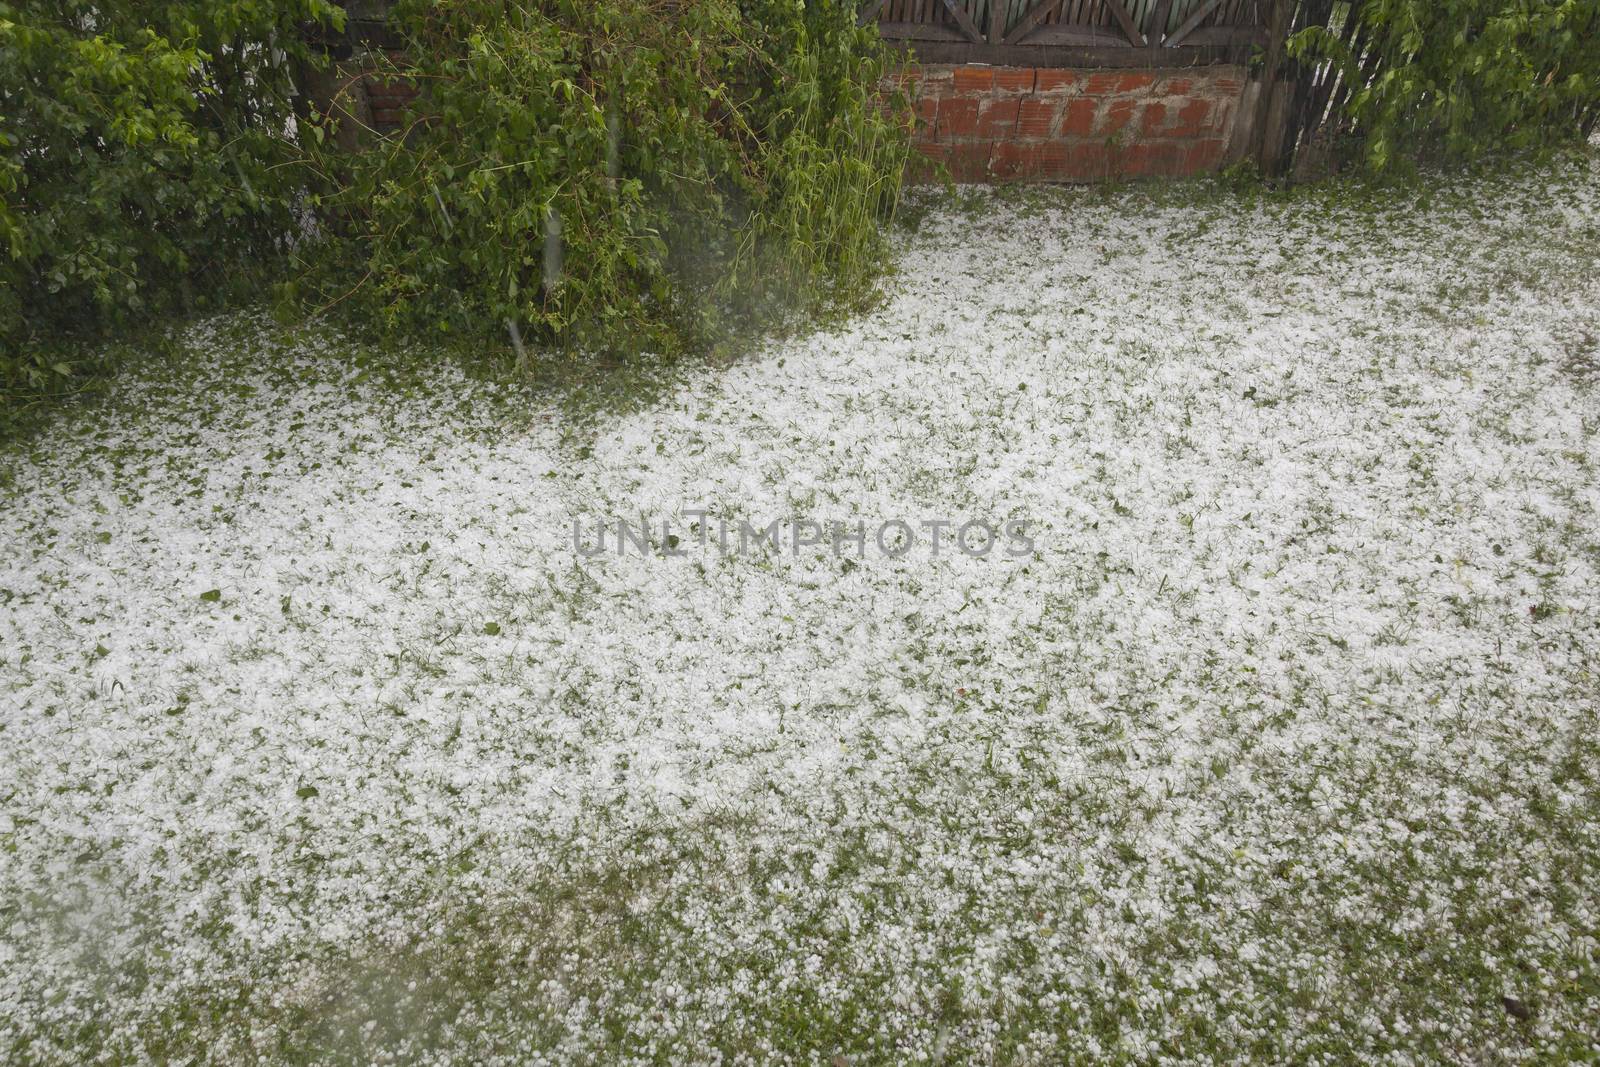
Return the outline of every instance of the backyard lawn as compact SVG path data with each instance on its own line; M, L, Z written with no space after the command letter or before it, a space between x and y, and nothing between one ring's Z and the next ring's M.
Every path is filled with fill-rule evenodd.
M1600 1057L1600 167L1592 154L1540 167L1372 193L1236 194L1219 185L923 194L908 207L881 306L597 405L467 377L449 363L243 315L203 321L85 407L0 455L0 1061L543 1063L1549 1062ZM949 539L970 520L1021 523L1032 551L967 553ZM866 525L865 542L794 544L789 519ZM777 521L781 541L722 551L719 525ZM650 538L593 553L597 525L621 520ZM904 552L883 551L873 532L898 520L917 535ZM952 522L935 554L928 520Z

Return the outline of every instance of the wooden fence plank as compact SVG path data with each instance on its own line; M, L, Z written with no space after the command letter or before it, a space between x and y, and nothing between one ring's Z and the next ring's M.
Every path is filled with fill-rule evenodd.
M1167 24L1170 15L1172 0L1157 0L1151 20L1147 37L1149 48L1154 49L1160 48L1166 35Z

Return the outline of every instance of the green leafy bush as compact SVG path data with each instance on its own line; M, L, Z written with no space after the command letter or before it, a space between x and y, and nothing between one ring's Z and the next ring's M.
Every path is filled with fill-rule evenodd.
M1342 17L1357 20L1346 35L1324 25L1308 27L1290 40L1290 53L1300 59L1329 59L1339 66L1350 89L1342 110L1367 165L1377 172L1408 165L1420 156L1462 160L1492 149L1544 147L1586 134L1600 105L1600 0L1358 0Z
M889 61L871 30L857 29L851 4L830 0L805 4L772 0L564 0L528 5L472 0L443 5L405 0L389 16L406 41L406 61L384 73L413 82L421 90L407 129L350 156L321 127L314 155L323 178L317 205L328 239L309 250L289 296L318 308L335 306L398 333L639 347L666 352L710 335L728 309L784 297L858 293L880 264L879 218L893 209L906 156L905 113L883 108L877 93Z
M406 45L403 62L374 57L421 90L408 130L388 137L364 130L355 153L337 107L319 115L311 99L335 83L308 30L343 26L344 8L321 0L0 0L0 268L0 419L29 400L73 388L108 335L275 284L298 310L334 308L401 334L595 343L665 351L713 334L728 310L785 298L861 294L882 261L878 221L895 207L907 146L905 109L885 108L878 91L889 61L873 30L856 28L851 5L841 0L554 0L510 5L499 0L399 0L391 19Z
M69 387L78 369L63 341L94 338L176 306L201 304L227 286L248 286L264 257L283 248L292 228L293 207L302 179L282 164L294 156L284 135L291 118L291 63L306 59L302 23L342 19L342 10L322 0L241 0L161 3L136 0L0 0L0 244L0 389L11 401Z

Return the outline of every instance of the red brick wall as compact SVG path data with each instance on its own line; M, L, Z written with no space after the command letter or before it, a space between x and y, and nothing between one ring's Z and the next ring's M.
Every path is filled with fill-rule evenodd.
M1244 85L1244 70L1233 66L1192 67L1174 70L1022 68L969 65L931 65L906 70L898 77L915 98L918 123L913 140L922 157L943 163L954 181L1088 181L1155 176L1184 176L1214 170L1222 163ZM385 134L396 131L417 90L403 80L386 82L359 58L339 81L359 121ZM932 178L935 169L920 165L912 178Z
M344 151L357 152L377 134L393 134L401 129L406 111L417 95L416 87L405 79L387 80L378 73L379 66L371 52L359 51L353 56L304 73L305 83L300 86L315 111L331 118L336 144ZM391 60L399 54L390 52Z
M363 80L371 115L371 125L382 132L393 132L401 126L405 110L418 95L415 86L405 79L386 80L380 77L369 68L365 72ZM404 54L397 50L392 50L387 53L391 62L402 65L405 61Z
M929 65L901 75L916 99L918 125L914 141L923 157L943 163L957 182L1022 180L1045 181L1090 181L1130 177L1190 175L1216 169L1222 162L1244 84L1244 71L1234 66L1193 67L1176 70L1118 70ZM918 167L918 177L931 177L933 167Z

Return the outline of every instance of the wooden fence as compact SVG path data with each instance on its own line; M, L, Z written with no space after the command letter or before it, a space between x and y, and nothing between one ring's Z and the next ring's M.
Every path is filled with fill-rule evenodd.
M1242 61L1267 41L1262 0L867 0L859 10L860 23L875 22L884 40L913 49L919 59L933 63L985 63L998 66L1069 67L1175 67Z

